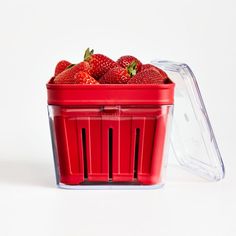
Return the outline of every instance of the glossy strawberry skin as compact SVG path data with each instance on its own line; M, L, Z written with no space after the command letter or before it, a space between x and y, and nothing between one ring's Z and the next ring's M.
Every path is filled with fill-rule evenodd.
M104 55L100 54L93 54L87 59L86 60L89 64L91 69L90 71L90 75L96 79L98 80L100 78L109 70L114 67L118 64L111 59Z
M118 59L117 62L121 67L125 68L134 61L136 62L137 73L138 72L141 70L142 64L136 57L129 55L125 55L127 56L123 56Z
M148 70L146 69L151 69L151 68L156 70L161 74L164 79L167 79L168 77L168 76L164 71L157 67L151 64L143 64L141 68L141 71Z
M163 76L155 69L151 68L140 72L128 81L128 84L160 84L164 83L164 81Z
M54 76L56 76L62 72L69 66L71 65L71 63L65 60L62 60L58 62L55 68L55 71Z
M111 69L104 74L99 81L100 84L127 84L127 83L130 79L130 75L127 70L127 69L120 67L115 67Z
M74 83L74 75L79 72L82 71L89 73L90 73L90 66L88 62L82 62L78 64L77 64L57 75L54 80L54 83Z
M82 71L81 71L77 73L76 73L74 77L74 83L79 84L99 84L99 82L92 77L87 73Z

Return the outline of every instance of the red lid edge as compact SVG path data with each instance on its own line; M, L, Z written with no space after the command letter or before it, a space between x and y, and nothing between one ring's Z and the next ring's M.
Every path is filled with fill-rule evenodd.
M124 84L102 84L94 85L72 84L52 84L53 77L46 85L47 88L48 102L49 105L113 105L111 104L120 105L145 105L143 104L150 105L170 105L174 103L174 89L175 85L170 79L168 84L134 84L130 85Z

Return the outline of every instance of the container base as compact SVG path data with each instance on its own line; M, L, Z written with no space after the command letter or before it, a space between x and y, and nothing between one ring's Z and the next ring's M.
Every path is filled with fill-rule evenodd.
M96 185L91 183L88 185L68 185L61 183L57 184L57 185L59 189L77 190L144 190L159 189L161 188L166 184L162 183L161 183L153 185L148 185L132 184L116 183L118 184L111 183L103 184L105 183L96 184Z

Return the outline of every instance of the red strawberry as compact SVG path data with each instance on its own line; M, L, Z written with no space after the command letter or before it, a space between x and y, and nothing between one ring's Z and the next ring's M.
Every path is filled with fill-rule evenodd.
M138 73L141 70L142 64L136 57L128 55L125 56L123 56L118 59L117 62L121 67L125 68L131 63L134 61L136 62L137 67L136 69Z
M168 78L168 76L164 71L157 67L151 64L143 64L141 68L141 72L142 71L152 68L156 70L162 75L164 79Z
M92 77L87 73L82 71L81 71L77 73L76 73L74 77L74 83L83 84L99 84L99 82Z
M85 62L86 60L89 64L91 68L90 73L90 75L96 79L98 79L102 76L109 70L114 67L118 64L111 59L104 55L100 54L93 54L95 50L91 50L90 52L89 48L85 51L84 60Z
M162 76L156 69L151 68L140 72L132 78L129 80L128 84L159 84L164 83L164 80Z
M87 62L81 62L81 63L74 65L56 76L54 80L54 83L75 83L73 82L74 78L74 75L79 72L82 71L89 73L90 69L89 63Z
M65 60L61 60L63 61L59 61L56 66L54 76L56 76L60 73L64 71L66 68L67 70L67 67L71 65L71 63Z
M119 67L121 66L115 67L113 68L108 71L103 75L99 81L99 83L104 84L127 84L131 77L136 74L136 70L134 68L136 67L136 63L134 62L133 62L125 68Z

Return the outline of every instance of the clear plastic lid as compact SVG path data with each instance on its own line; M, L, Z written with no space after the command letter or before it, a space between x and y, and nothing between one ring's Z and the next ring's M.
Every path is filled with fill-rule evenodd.
M224 166L219 150L207 113L196 79L192 71L186 64L167 61L162 61L156 60L151 62L166 72L171 79L176 84L175 91L175 102L174 115L171 139L171 145L175 156L179 164L183 167L200 176L212 181L217 181L223 178L225 173Z

